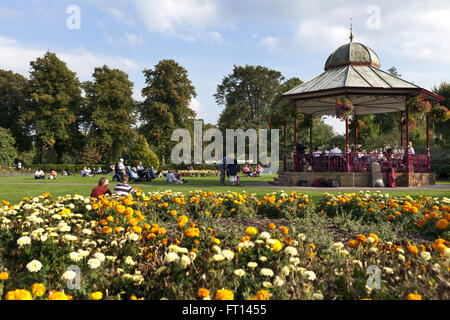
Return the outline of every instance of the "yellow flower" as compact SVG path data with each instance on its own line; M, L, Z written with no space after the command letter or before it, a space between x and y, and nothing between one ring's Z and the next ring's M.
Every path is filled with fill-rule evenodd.
M272 242L271 247L272 251L277 252L281 251L282 249L282 244L278 239L274 239L273 244Z
M223 290L217 290L215 298L217 300L232 300L234 299L234 295L232 291L225 289L221 289Z
M0 280L6 280L10 277L9 276L8 272L3 272L1 273L0 274Z
M40 297L44 295L46 291L46 287L43 284L39 283L34 283L32 287L32 294L36 297Z
M5 300L33 300L31 293L27 290L21 289L16 289L18 290L10 291L8 292L5 297Z
M185 226L189 219L184 215L180 215L182 216L179 216L177 220L178 226L179 228L183 228Z
M197 228L193 227L193 228L186 229L184 233L185 236L191 238L198 237L200 233L200 230Z
M52 290L51 289L46 300L72 300L72 296L64 294L63 292Z
M408 293L407 300L422 300L422 296L420 294L416 294L410 293L409 295Z
M375 241L373 244L376 246L378 244L379 240L379 238L376 234L372 233L368 235L370 236L369 237L373 238Z
M103 297L103 293L99 291L91 293L90 298L91 296L91 300L101 300Z
M198 288L197 295L198 297L203 298L208 297L210 295L210 291L208 289L204 288L200 288L199 290Z
M259 231L255 228L253 227L249 227L245 230L245 234L248 236L253 236L257 234L258 232Z

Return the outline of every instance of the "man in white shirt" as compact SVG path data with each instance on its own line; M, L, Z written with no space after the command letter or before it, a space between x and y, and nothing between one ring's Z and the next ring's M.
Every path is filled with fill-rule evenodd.
M319 151L318 147L316 147L314 152L313 153L313 157L320 157L321 153L322 155L321 151Z
M35 179L45 179L45 174L43 170L39 168L35 171Z
M408 153L414 155L415 153L415 151L413 147L412 146L412 142L409 142L409 144Z
M338 147L337 145L334 145L334 148L330 151L331 155L342 154L342 152Z

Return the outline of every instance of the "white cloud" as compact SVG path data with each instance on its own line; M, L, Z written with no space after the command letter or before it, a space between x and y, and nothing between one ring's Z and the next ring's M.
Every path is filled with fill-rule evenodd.
M263 38L259 41L258 46L258 47L262 47L267 49L271 52L275 52L281 50L280 40L278 38L270 36Z
M133 0L138 14L141 20L150 31L172 36L179 36L189 41L191 41L210 31L210 27L216 25L216 22L219 18L219 13L217 1L207 0L185 0L181 1L173 0Z
M22 11L14 9L12 9L4 7L0 7L0 17L3 18L7 19L16 18L20 16L23 16L24 13Z
M107 41L108 43L116 45L120 45L127 44L133 47L136 46L140 46L144 44L143 36L142 35L138 35L134 33L126 33L122 36L120 36L115 38L110 35L106 35Z
M76 49L63 52L56 52L59 58L65 62L72 71L76 72L81 81L89 80L90 79L95 67L100 67L105 64L112 68L117 68L127 72L135 72L139 70L139 64L132 60L125 58L108 56L103 54L90 52L84 49ZM0 36L0 69L10 70L28 77L30 66L29 62L37 59L35 58L42 57L47 50L38 48L29 48L20 44L16 40Z

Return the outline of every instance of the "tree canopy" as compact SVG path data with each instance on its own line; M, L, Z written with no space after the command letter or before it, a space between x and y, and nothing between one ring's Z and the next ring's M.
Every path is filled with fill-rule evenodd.
M180 128L185 128L187 121L196 117L195 111L190 108L191 100L197 96L194 86L188 76L188 71L173 60L162 60L152 69L147 69L143 71L147 86L141 91L145 101L139 105L140 117L142 124L139 131L145 136L163 161L168 160L171 152L171 147L175 144L170 140L173 130Z

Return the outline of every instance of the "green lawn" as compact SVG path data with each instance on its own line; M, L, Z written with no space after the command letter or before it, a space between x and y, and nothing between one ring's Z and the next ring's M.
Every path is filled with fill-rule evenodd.
M84 196L89 196L92 189L98 183L99 177L82 178L78 176L71 176L67 177L60 177L56 180L36 180L32 177L22 177L0 178L0 200L6 200L15 203L19 202L22 197L31 197L38 196L46 192L50 192L55 197L70 194L80 194ZM131 185L139 188L146 192L171 190L185 193L197 189L207 191L225 192L232 191L253 193L260 197L268 193L281 190L269 187L255 187L255 183L262 182L272 181L275 176L264 176L260 178L249 178L241 177L241 187L221 186L218 185L218 177L185 178L189 183L182 185L177 185L169 184L162 178L145 184L131 183ZM443 190L421 191L414 190L408 191L400 191L388 189L382 193L388 193L396 196L409 195L416 198L420 195L426 195L436 197L450 197L450 190ZM312 199L316 201L320 199L324 191L319 189L312 191L303 191L304 194L308 194ZM116 183L111 182L110 189L113 190ZM286 187L285 191L295 190L294 188Z

